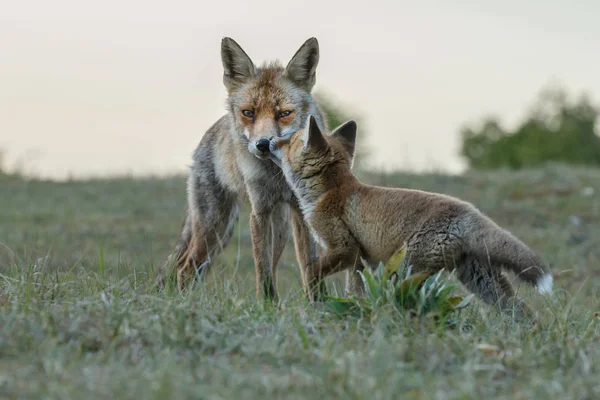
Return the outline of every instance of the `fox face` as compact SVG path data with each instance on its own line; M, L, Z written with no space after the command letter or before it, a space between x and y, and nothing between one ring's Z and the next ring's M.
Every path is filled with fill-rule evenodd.
M309 114L317 115L321 121L322 117L310 93L316 81L316 69L319 57L318 41L314 37L306 41L299 49L285 68L276 62L256 67L251 59L235 41L225 37L222 42L221 53L224 70L223 81L229 95L227 102L230 115L233 119L237 137L259 159L269 159L269 139L273 137L287 137L302 128Z
M269 143L270 157L283 171L292 188L302 187L302 181L319 179L319 175L325 179L324 173L329 167L342 164L346 168L351 169L355 149L357 125L351 120L341 125L328 135L323 134L312 114L308 119L306 126L288 137L273 137Z

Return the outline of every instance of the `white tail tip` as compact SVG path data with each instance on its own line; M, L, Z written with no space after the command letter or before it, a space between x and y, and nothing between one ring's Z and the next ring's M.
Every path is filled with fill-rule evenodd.
M553 279L550 273L544 275L539 279L537 283L537 287L540 293L546 294L551 292L553 287Z

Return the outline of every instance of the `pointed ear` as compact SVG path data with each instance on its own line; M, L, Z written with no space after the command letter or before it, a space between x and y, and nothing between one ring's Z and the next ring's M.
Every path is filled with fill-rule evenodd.
M319 59L319 47L317 39L313 37L307 40L294 55L286 67L286 76L293 82L301 88L309 92L311 91L316 81L316 70Z
M354 156L356 140L357 126L356 121L349 120L335 129L330 135L331 136L337 138L343 145L346 150L349 154L352 159Z
M229 93L238 88L247 80L255 75L256 71L254 64L248 55L244 51L239 44L229 37L222 38L221 47L221 57L224 70L223 81L226 88Z
M304 150L308 149L312 149L316 150L325 149L328 145L328 144L319 127L314 117L310 115L303 134L304 145L303 148Z

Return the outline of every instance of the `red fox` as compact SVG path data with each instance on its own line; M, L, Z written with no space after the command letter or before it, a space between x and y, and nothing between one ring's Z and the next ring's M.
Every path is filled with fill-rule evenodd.
M227 113L208 129L195 151L187 185L188 203L179 239L173 252L158 272L158 286L163 287L168 271L176 270L178 289L183 289L187 283L207 270L213 257L228 243L238 216L238 203L248 200L251 206L250 228L256 273L257 294L277 301L276 280L276 268L288 237L289 215L291 210L295 249L304 282L305 266L317 258L317 248L302 218L297 201L277 166L269 158L269 136L286 137L302 128L309 114L314 116L315 123L325 130L326 122L311 92L316 80L316 70L319 59L319 46L316 38L309 38L297 51L285 68L277 62L266 63L258 68L240 46L232 38L223 38L221 45L221 56L224 70L223 81L228 92Z
M514 271L520 279L544 292L552 291L553 279L548 268L532 250L509 232L503 229L469 203L450 196L417 190L371 186L360 182L351 172L357 127L355 121L349 121L339 127L329 135L323 135L315 119L310 116L306 128L289 137L270 139L271 158L280 167L298 199L306 221L323 252L314 268L308 268L309 274L306 279L310 285L335 272L353 267L360 269L360 262L373 267L387 260L405 244L407 261L418 271L433 273L445 268L456 268L458 279L485 302L507 309L516 295L502 269ZM517 311L529 316L530 310L519 301Z

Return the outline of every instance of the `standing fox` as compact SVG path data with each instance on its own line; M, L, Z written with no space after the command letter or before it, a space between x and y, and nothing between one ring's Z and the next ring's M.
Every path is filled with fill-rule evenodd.
M271 157L281 168L298 199L306 221L323 251L315 268L308 269L307 281L310 285L333 273L360 264L373 266L386 261L406 243L407 249L407 260L416 270L433 273L447 267L456 267L458 279L486 303L498 305L502 309L508 308L515 293L502 269L512 270L522 280L537 287L541 293L551 292L553 280L548 268L533 251L511 234L499 226L469 203L449 196L416 190L378 187L360 183L350 170L354 151L357 127L354 121L347 122L325 137L315 119L310 118L306 128L288 138L273 138L270 143ZM530 311L523 303L517 307L522 316L531 316Z
M317 248L303 220L296 200L280 170L269 158L269 137L287 137L303 127L309 114L315 116L314 123L325 129L325 120L311 92L316 80L316 70L319 58L319 47L316 38L308 39L295 54L285 68L276 62L257 67L240 46L230 38L223 38L221 45L221 56L224 69L223 81L228 93L227 114L222 117L206 132L195 151L187 185L188 205L180 236L175 248L158 272L158 286L162 287L169 269L176 269L178 288L182 289L199 274L206 271L212 259L229 241L238 215L238 202L249 201L251 205L250 228L256 273L257 293L276 301L276 267L288 238L289 211L291 207L296 255L299 261L304 282L305 266L317 258Z

